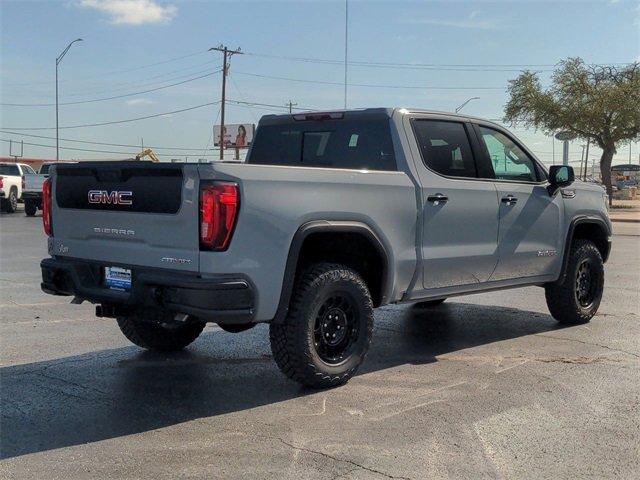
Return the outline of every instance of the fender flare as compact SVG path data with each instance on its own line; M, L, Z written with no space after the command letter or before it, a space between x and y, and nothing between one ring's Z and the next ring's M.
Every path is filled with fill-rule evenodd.
M297 266L301 249L305 240L309 235L321 232L357 233L364 235L372 244L383 259L383 278L381 290L381 305L388 303L392 281L392 271L389 267L389 257L388 250L374 230L365 223L358 221L328 220L315 220L306 223L299 227L292 239L287 258L279 303L272 323L282 323L287 316L294 285Z
M593 224L601 228L609 239L612 233L608 225L603 219L596 217L578 216L571 221L565 241L561 271L560 275L557 281L559 284L563 283L566 277L569 260L569 254L575 229L578 225L585 224ZM610 240L609 245L606 251L603 255L603 262L607 261L610 251Z

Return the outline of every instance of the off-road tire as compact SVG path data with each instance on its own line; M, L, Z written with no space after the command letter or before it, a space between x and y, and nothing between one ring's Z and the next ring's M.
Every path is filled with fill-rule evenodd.
M425 301L419 302L414 305L420 308L429 308L441 305L446 299L442 299Z
M344 384L353 376L364 360L371 341L373 329L373 305L367 285L357 272L340 264L319 263L310 266L300 277L294 288L289 313L282 324L270 324L270 340L273 356L280 370L288 377L304 385L314 388L325 388ZM336 295L348 297L350 303L349 318L355 334L348 350L349 354L338 364L327 363L321 357L314 339L314 327L324 305Z
M4 200L3 204L3 208L6 213L14 213L17 209L17 202L18 204L17 193L15 187L11 187L8 197Z
M160 351L175 351L183 349L197 339L205 327L205 323L197 320L188 320L179 324L172 324L170 325L161 323L166 314L158 314L159 318L154 318L152 321L148 316L153 314L148 313L145 313L116 318L118 325L123 334L133 343L138 346L149 350ZM173 315L167 314L165 319L170 322Z
M562 282L556 282L545 285L545 294L548 307L552 316L561 324L581 324L589 322L596 313L602 298L604 282L604 267L602 257L594 243L588 240L580 239L573 242L570 249L567 270ZM593 297L586 306L578 300L578 277L579 267L585 262L589 263L593 282Z
M37 204L34 202L28 200L24 202L25 215L28 216L34 216L37 212Z

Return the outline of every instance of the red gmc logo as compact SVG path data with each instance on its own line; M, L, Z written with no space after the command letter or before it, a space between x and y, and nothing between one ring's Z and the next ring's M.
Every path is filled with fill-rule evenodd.
M109 192L104 190L90 190L88 193L88 202L91 204L102 204L125 205L132 205L132 191L113 191Z

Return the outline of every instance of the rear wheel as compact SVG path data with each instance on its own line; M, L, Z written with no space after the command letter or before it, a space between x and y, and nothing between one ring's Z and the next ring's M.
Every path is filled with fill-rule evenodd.
M596 313L602 298L604 283L604 269L602 257L599 251L591 241L580 239L573 243L570 251L566 274L562 283L555 282L545 286L545 293L547 304L552 315L558 322L566 324L579 324L589 322Z
M10 213L14 213L17 209L17 202L18 204L17 196L17 192L15 188L12 188L9 193L8 197L5 200L3 205L5 212Z
M37 210L37 206L35 202L29 200L25 200L25 215L28 216L33 216L36 214Z
M346 383L355 373L364 360L371 341L373 326L373 305L367 286L358 273L342 265L321 263L313 265L301 277L294 292L289 313L283 324L270 324L270 342L275 361L284 374L295 381L314 388L325 388Z
M183 349L197 339L205 327L205 323L189 317L184 321L174 321L174 314L167 312L145 312L123 317L118 317L117 322L119 327L122 332L131 342L140 347L151 350L162 351L174 351Z

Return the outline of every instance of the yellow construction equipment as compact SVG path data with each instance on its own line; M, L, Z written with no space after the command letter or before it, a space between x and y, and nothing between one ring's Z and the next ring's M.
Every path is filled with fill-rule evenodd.
M159 162L159 160L155 153L154 153L152 149L145 149L140 153L136 155L135 159L137 160L141 160L145 157L149 157L153 162Z

